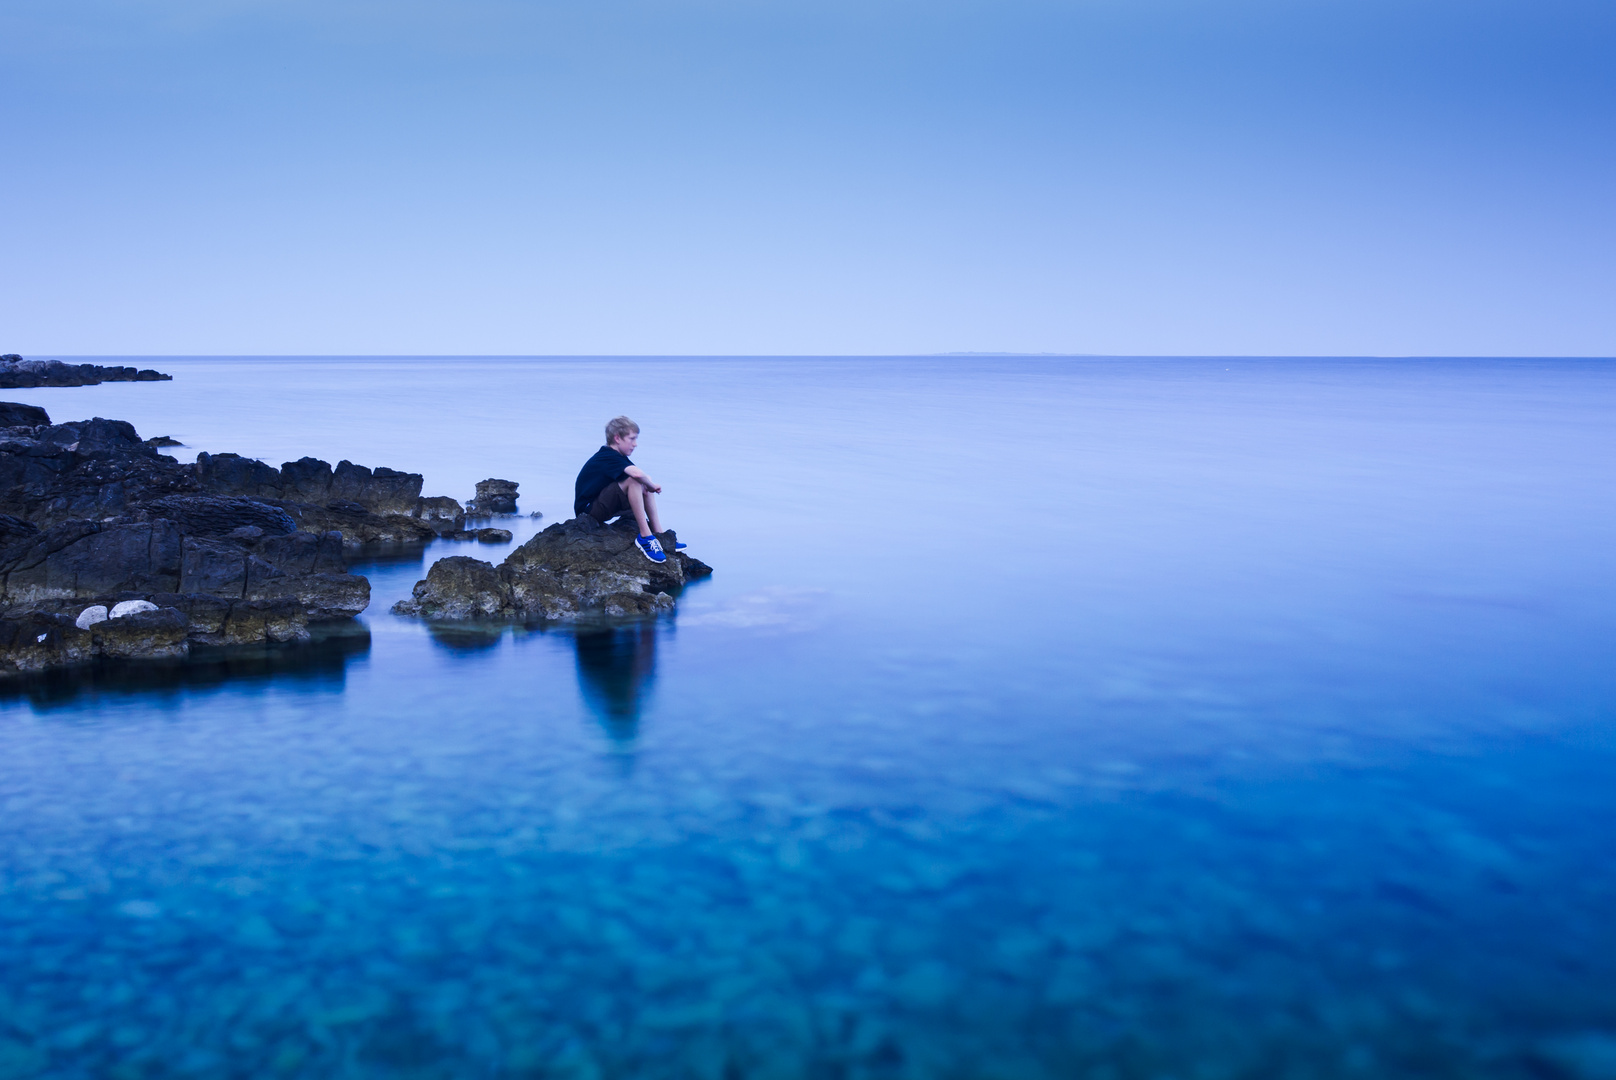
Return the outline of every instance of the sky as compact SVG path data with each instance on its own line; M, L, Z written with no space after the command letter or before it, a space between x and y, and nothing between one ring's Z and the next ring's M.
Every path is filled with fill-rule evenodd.
M100 354L900 354L946 352L1297 355L1616 355L1616 4L1603 0L507 0L0 0L0 351L34 356Z

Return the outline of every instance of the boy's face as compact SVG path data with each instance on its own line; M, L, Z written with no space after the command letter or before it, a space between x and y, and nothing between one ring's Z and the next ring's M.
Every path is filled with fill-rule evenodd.
M637 445L638 433L632 431L614 438L610 444L612 449L626 456L631 456Z

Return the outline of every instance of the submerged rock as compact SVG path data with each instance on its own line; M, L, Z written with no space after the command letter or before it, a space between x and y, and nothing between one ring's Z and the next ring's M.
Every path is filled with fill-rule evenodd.
M110 381L170 381L173 377L153 370L121 366L110 367L91 364L70 364L56 360L32 361L25 360L18 354L0 354L0 388L18 388L48 386L69 387L92 385Z
M477 541L485 543L509 543L513 538L513 533L509 530L494 528L483 528L475 531L475 537Z
M638 551L633 524L601 525L586 515L548 527L516 549L498 566L461 555L438 560L415 586L411 598L394 605L393 613L435 620L481 619L532 622L573 619L589 613L616 616L649 615L673 610L675 594L691 580L712 574L711 568L684 553L673 551L676 535L670 530L660 537L669 554L666 563L653 564Z

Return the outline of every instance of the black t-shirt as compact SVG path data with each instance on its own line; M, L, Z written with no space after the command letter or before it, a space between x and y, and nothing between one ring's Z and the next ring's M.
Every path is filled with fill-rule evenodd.
M574 514L585 513L607 485L621 480L625 474L625 470L633 464L629 458L608 446L602 446L585 464L578 475L575 486Z

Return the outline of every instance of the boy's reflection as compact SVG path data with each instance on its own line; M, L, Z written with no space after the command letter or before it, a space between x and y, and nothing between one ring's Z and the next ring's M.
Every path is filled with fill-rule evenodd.
M580 632L575 635L580 686L586 701L598 716L610 737L618 741L631 741L636 735L642 698L649 690L654 677L657 626L653 621L626 626Z

